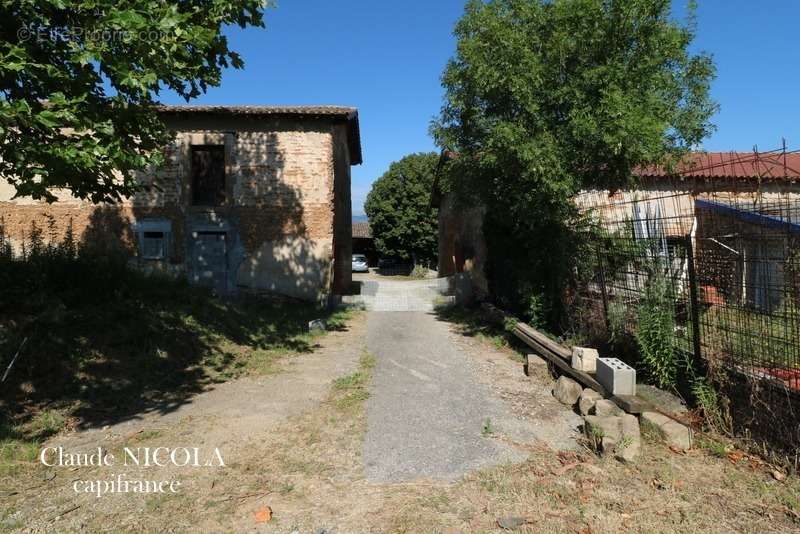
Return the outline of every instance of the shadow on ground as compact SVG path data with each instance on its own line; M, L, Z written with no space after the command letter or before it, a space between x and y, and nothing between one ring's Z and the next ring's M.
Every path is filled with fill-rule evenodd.
M0 391L0 438L18 439L22 435L32 439L44 439L64 426L41 420L41 413L59 413L82 428L96 427L138 417L147 412L171 413L209 385L249 372L267 372L278 357L286 354L311 352L316 348L315 337L307 331L310 319L328 319L328 329L345 329L341 315L318 310L314 305L251 295L222 299L203 288L161 276L147 276L125 267L78 261L49 262L47 268L58 270L63 281L62 289L31 295L27 306L0 309L0 352L3 372L16 352L20 353ZM113 275L104 278L106 269Z

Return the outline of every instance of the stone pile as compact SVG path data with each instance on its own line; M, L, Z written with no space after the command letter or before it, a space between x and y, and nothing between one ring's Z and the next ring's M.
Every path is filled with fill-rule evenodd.
M584 388L576 381L566 376L560 376L553 389L553 394L561 403L574 408L584 417L584 433L597 452L604 456L610 456L626 462L634 462L641 452L641 440L640 423L662 439L671 449L688 450L692 445L692 434L689 428L667 416L655 411L646 411L638 417L624 412L614 401L604 398L600 393L589 388Z

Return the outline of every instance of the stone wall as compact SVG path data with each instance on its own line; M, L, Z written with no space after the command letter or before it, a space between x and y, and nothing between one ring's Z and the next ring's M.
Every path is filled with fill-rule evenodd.
M165 149L165 163L156 173L137 176L146 189L116 206L95 206L60 192L58 202L52 205L23 198L13 199L13 188L3 180L0 184L0 212L5 232L17 248L33 223L44 230L45 239L62 240L70 225L77 240L96 239L100 230L113 234L136 254L135 233L131 230L137 222L154 219L170 221L173 241L170 263L178 266L190 260L191 241L197 229L219 228L228 233L230 288L241 287L271 291L309 300L318 300L350 285L350 164L347 149L347 129L332 118L292 118L177 114L164 116L169 127L177 132L175 142ZM226 204L212 208L191 205L191 145L225 145Z

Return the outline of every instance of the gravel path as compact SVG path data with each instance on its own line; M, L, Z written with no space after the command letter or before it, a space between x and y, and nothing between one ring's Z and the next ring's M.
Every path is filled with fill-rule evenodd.
M558 448L574 447L574 430L579 418L567 409L555 407L564 416L552 422L544 432L533 421L516 416L515 411L487 381L478 379L479 367L465 348L456 342L448 324L438 320L435 314L423 312L370 312L367 316L367 347L378 358L367 406L368 427L364 445L364 459L367 479L371 482L388 483L424 479L455 480L472 470L511 461L522 461L526 456L525 447L513 446L509 442L526 444L541 443ZM541 391L542 402L551 405L554 401L547 391Z

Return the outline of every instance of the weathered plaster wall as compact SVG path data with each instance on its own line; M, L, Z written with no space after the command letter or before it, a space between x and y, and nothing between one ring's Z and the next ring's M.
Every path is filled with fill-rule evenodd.
M669 219L667 232L684 235L690 233L694 212L694 203L697 198L725 202L745 202L760 199L764 202L800 202L800 183L787 180L776 180L759 183L754 180L736 179L715 180L686 178L682 179L654 178L642 180L637 190L622 190L611 193L606 190L591 190L582 192L575 200L581 209L595 209L599 217L612 224L621 222L631 218L634 200L644 209L649 205L653 210L658 205L662 218Z

